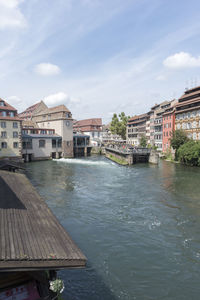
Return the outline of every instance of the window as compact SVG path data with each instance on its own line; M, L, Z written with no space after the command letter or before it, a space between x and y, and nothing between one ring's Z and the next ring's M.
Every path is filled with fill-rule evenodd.
M22 134L28 134L28 130L22 130Z
M4 102L2 101L0 101L0 106L4 106Z
M52 148L56 148L56 140L54 139L52 139Z
M18 138L18 132L14 131L13 134L13 138Z
M39 146L40 148L44 148L45 146L45 140L39 140Z
M70 122L68 121L66 121L66 126L70 126Z
M58 142L58 147L62 147L62 139L59 139Z
M196 132L194 132L193 135L193 139L196 140Z
M6 111L2 111L2 116L4 117L8 116L7 115Z
M1 138L7 138L7 132L6 131L2 131L1 134Z
M13 148L18 148L18 142L14 142L13 144Z
M43 115L43 119L46 119L46 117L47 116Z
M180 129L181 126L179 122L177 125L177 129Z
M3 149L7 148L7 143L6 142L2 142L1 144L1 148L5 148Z
M52 119L51 118L51 115L48 115L48 120Z
M10 112L10 117L14 117L14 112Z
M18 128L18 123L17 122L13 122L13 128Z
M196 128L196 121L194 121L192 125L193 128Z
M25 142L25 140L22 144L23 149L32 149L32 140L30 140L28 141Z
M6 122L1 122L1 128L6 128Z

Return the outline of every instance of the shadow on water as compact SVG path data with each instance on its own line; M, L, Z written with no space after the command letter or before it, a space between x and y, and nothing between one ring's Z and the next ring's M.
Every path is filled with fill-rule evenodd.
M101 277L95 270L90 263L87 263L87 267L85 269L67 270L60 271L57 276L64 280L65 289L62 295L63 298L67 300L115 300L117 299L110 289L106 285Z

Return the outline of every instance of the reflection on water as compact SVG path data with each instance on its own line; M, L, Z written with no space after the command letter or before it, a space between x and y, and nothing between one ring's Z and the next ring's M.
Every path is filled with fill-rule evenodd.
M122 167L109 161L102 157L93 157L85 159L59 160L27 164L27 175L44 198L55 214L88 258L88 267L84 270L72 270L59 272L61 276L65 281L65 299L95 300L100 299L121 299L125 300L134 299L150 299L154 300L167 299L178 300L199 299L200 261L200 183L200 169L181 166L162 161L158 166L140 164L130 167Z

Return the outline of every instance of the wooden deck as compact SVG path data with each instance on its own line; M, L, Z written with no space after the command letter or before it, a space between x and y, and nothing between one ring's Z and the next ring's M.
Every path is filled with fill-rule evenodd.
M21 174L4 171L0 171L0 272L7 271L23 271L47 269L52 269L56 270L71 267L84 267L86 263L86 258L75 244L50 210L43 199L42 199L25 175Z

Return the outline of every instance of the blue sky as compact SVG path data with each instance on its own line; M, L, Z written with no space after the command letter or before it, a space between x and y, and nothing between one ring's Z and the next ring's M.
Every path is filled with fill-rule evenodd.
M27 107L43 99L50 106L57 105L63 103L71 110L74 118L79 119L94 117L102 117L105 124L109 122L114 112L119 113L123 111L130 116L148 111L155 103L180 97L185 88L200 84L200 1L143 0L18 0L0 0L0 84L1 92L0 96L21 111Z

